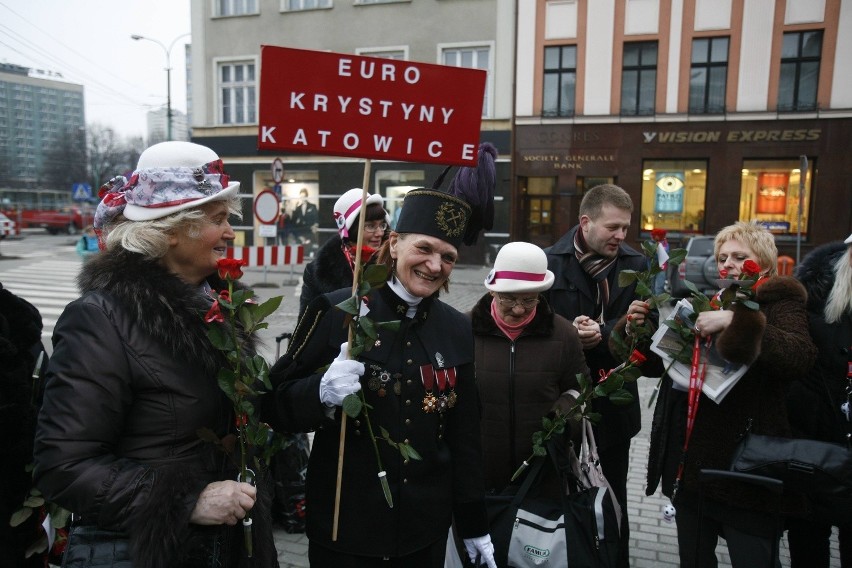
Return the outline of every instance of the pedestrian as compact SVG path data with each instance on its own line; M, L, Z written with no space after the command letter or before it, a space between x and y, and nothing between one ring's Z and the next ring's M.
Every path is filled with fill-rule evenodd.
M482 225L472 225L471 195L460 193L468 200L434 189L410 190L397 227L378 251L375 263L388 268L389 278L383 286L371 289L361 306L374 323L399 321L399 327L377 328L378 335L356 359L347 359L347 314L333 307L353 297L348 289L316 297L301 319L287 353L271 371L279 409L289 431L316 431L308 468L306 507L309 562L314 567L367 568L371 567L444 568L448 529L454 520L469 555L495 568L486 515L480 441L479 402L474 378L473 337L469 319L439 299L439 290L446 289L462 243L472 242ZM336 481L344 397L360 391L370 412L346 421L339 513L339 534L334 534ZM495 153L480 148L479 169L493 170ZM421 459L403 454L386 440L412 447ZM491 184L484 199L490 204L494 192ZM389 499L381 489L380 478L387 482ZM379 459L384 469L377 478Z
M486 490L497 495L507 486L516 469L532 452L532 433L541 430L541 418L557 410L566 415L572 407L576 398L568 394L569 390L581 391L577 378L578 374L588 378L589 372L576 328L568 320L554 313L542 294L553 285L554 275L547 267L547 256L537 245L524 242L513 242L504 245L498 253L491 271L485 281L487 292L477 303L471 313L476 351L475 357L479 395L482 402L482 443L486 475ZM560 487L554 478L548 487L550 496L559 500Z
M295 239L295 243L304 245L311 244L313 238L313 234L318 224L319 217L317 206L308 200L309 193L307 188L302 188L299 193L299 197L292 211L288 216L286 221L289 234L293 235Z
M352 284L358 236L358 220L363 192L361 188L353 188L341 195L334 204L334 219L339 233L329 239L318 251L315 258L305 266L300 297L299 316L304 313L309 303L317 296L342 288L351 288ZM378 194L367 194L362 255L362 260L366 261L376 251L386 239L388 234L388 216L382 196Z
M648 261L658 263L661 271L654 276L652 292L655 296L664 293L668 266L668 262L670 247L667 237L667 230L660 228L656 228L651 231L651 238L657 245L656 259Z
M0 491L0 546L3 566L18 568L38 568L46 566L50 550L34 554L30 551L45 536L44 517L37 511L15 527L10 522L14 513L24 508L24 502L29 500L33 482L30 470L33 460L33 443L47 357L41 340L42 318L38 310L31 304L5 288L0 282L0 428L4 434L0 443L0 477L3 481Z
M618 283L618 274L624 270L646 270L646 260L643 255L624 243L631 221L633 206L630 196L619 186L604 184L592 188L584 196L580 204L579 223L545 251L548 257L548 267L555 275L554 285L545 294L554 312L573 322L578 331L592 377L598 377L622 363L609 349L609 337L617 320L625 314L631 302L636 299L635 282L623 289ZM619 558L619 566L629 566L629 529L627 504L627 479L631 438L639 432L641 425L638 392L635 382L629 381L624 386L634 397L628 405L616 405L606 397L594 398L590 409L601 416L599 422L594 426L601 466L623 511L622 548Z
M105 243L105 251L84 265L78 280L82 296L68 305L56 324L43 406L39 418L35 452L35 482L46 498L74 512L74 521L63 566L205 567L210 566L237 567L247 554L241 520L252 510L255 566L277 567L263 473L257 470L258 486L236 481L238 467L204 432L214 433L224 446L233 445L235 420L232 404L218 385L217 374L229 363L208 337L204 315L212 306L211 290L229 289L217 273L217 264L235 236L228 218L238 212L238 182L230 181L217 154L205 146L170 140L143 150L131 179L113 178L103 189L94 224ZM256 339L222 322L222 337L237 336L246 350L252 353Z
M775 515L801 512L802 501L772 494L758 486L728 481L700 484L699 475L701 469L729 470L735 447L750 425L753 433L790 438L785 399L791 382L806 374L817 352L807 330L806 293L801 284L791 277L777 276L777 250L772 233L755 223L738 222L719 231L714 239L714 254L720 274L731 280L739 280L749 260L760 268L754 299L759 305L759 311L735 302L730 309L713 309L699 312L693 328L700 338L710 338L724 361L750 366L719 404L701 394L690 406L688 390L674 383L670 376L664 375L654 411L648 463L647 495L653 495L661 481L663 494L674 500L680 565L685 568L717 565L715 551L719 537L725 538L733 568L741 568L778 565L779 533ZM635 301L617 326L619 330L644 323L648 305ZM687 414L695 417L687 439ZM648 368L659 361L649 357Z
M76 245L76 253L85 261L90 259L99 252L99 245L97 236L94 229L93 225L87 225L84 229L82 234Z
M807 291L809 328L811 336L818 349L816 362L810 373L792 384L787 402L787 406L794 437L820 440L847 445L852 437L852 425L849 408L852 389L852 234L845 241L825 244L815 249L803 259L795 274ZM792 568L828 568L830 559L829 543L833 525L823 519L812 516L805 519L789 519L788 524L788 539ZM841 566L852 566L852 526L839 526L838 536Z

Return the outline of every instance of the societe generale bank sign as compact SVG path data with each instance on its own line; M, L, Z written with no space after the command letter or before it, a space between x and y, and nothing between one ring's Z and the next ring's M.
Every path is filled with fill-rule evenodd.
M262 149L451 165L476 166L486 74L483 70L263 45L261 49L261 68L258 148Z

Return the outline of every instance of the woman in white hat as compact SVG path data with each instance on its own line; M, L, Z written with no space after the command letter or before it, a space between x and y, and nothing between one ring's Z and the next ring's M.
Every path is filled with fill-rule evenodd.
M104 186L94 222L105 250L83 266L78 281L83 296L68 305L56 324L35 448L35 482L46 498L75 513L63 567L113 566L156 567L235 566L244 555L242 519L252 510L255 566L278 566L267 509L272 498L252 485L236 481L236 469L220 448L198 434L212 431L221 440L233 433L234 416L231 404L217 383L217 374L228 362L207 337L209 325L202 318L212 304L211 290L228 289L217 273L217 262L235 236L228 219L237 212L239 183L229 181L219 157L210 148L186 142L165 142L145 149L131 178L116 177ZM246 350L253 352L255 341L237 325Z
M338 230L338 234L329 239L319 250L315 259L305 266L301 291L299 315L304 313L309 303L319 295L343 288L351 288L353 279L358 233L358 217L360 213L363 193L361 188L353 188L341 195L334 204L334 220ZM384 201L380 194L367 194L362 257L362 261L366 261L382 244L388 237L388 215L383 205Z
M541 293L549 289L554 281L554 275L547 267L546 255L537 245L524 242L512 242L503 246L498 253L494 266L484 283L488 291L478 302L471 313L475 342L475 357L478 387L482 404L482 441L487 490L498 493L507 486L513 473L532 452L532 434L541 429L541 418L556 409L567 412L575 399L565 392L579 387L576 377L578 373L588 377L589 373L577 331L570 321L554 313ZM553 496L558 499L557 485L552 484Z

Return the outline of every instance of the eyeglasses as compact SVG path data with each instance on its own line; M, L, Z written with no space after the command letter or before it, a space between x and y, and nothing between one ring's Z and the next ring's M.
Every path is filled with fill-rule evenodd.
M366 223L364 226L364 231L372 233L378 232L382 232L386 231L388 227L387 223L383 222L378 224L372 223Z
M533 297L520 299L510 298L506 298L498 294L497 298L499 303L504 307L511 309L519 305L521 306L526 310L533 309L540 301L538 297Z

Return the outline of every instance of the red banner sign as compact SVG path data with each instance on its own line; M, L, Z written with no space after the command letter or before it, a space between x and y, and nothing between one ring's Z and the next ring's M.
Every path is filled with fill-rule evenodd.
M261 49L261 68L258 148L365 158L472 166L476 166L486 75L482 70L263 45Z

